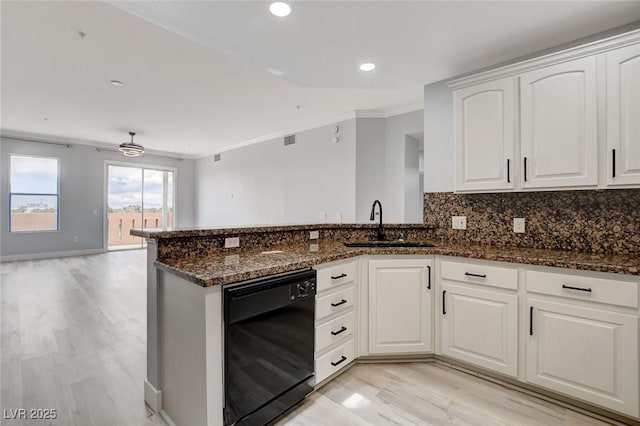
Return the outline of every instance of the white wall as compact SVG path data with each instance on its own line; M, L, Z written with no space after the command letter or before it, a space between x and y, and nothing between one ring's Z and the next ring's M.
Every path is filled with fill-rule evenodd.
M355 222L360 223L368 223L369 221L372 203L377 199L383 204L383 221L389 222L387 214L386 181L385 140L385 118L357 118L356 125L357 144L356 153L356 215Z
M220 162L214 162L212 155L196 161L196 222L198 226L234 226L297 223L342 222L368 223L371 205L378 198L383 204L384 222L405 222L405 135L423 132L423 115L421 110L388 118L357 118L338 123L340 143L332 143L331 125L300 132L296 136L296 144L284 147L282 137L222 153Z
M453 114L453 98L452 93L446 83L443 81L424 86L424 192L450 192L454 190L454 137Z
M296 133L296 145L283 146L283 137L221 153L221 161L214 163L212 155L196 161L196 223L200 226L233 226L294 223L355 222L356 176L356 123L354 119L338 123L340 142L333 143L332 125Z
M419 148L420 142L416 139L410 136L406 136L405 149L404 186L404 222L411 223L419 223L423 221L423 194L419 179L423 177L419 173L419 162L420 150Z
M105 207L104 202L104 165L106 160L176 167L176 207L177 227L193 226L194 219L193 204L194 191L193 160L178 161L170 158L148 155L141 158L128 159L119 153L106 151L98 152L94 147L76 144L68 148L62 146L1 138L0 143L0 165L1 175L0 194L1 198L0 209L0 256L5 257L61 252L103 249ZM59 232L8 233L9 154L23 154L56 157L60 159L60 228ZM73 242L73 236L78 236L78 242ZM97 210L97 215L93 214L93 209Z
M421 109L417 111L411 112L391 117L385 120L385 162L386 174L385 178L386 188L386 203L384 211L385 215L389 222L400 223L407 221L407 216L405 212L405 166L406 134L422 133L424 129L424 115ZM412 217L408 222L413 222L416 217ZM417 222L422 222L422 215Z

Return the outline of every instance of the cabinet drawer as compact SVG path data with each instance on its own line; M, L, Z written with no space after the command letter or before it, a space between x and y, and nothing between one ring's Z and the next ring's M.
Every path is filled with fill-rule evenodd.
M355 341L352 339L347 342L315 360L315 372L316 384L321 382L331 375L344 367L354 360L355 348Z
M600 278L554 272L532 271L528 270L526 274L526 287L528 292L532 292L581 300L585 300L634 308L638 307L638 282L632 282L612 279Z
M451 280L473 284L483 285L516 290L518 287L518 273L517 269L497 266L490 266L483 264L479 264L468 262L463 262L443 260L440 264L441 266L441 276L443 280Z
M355 281L357 269L358 260L351 260L344 262L338 262L320 266L317 268L317 291L319 292L340 285Z
M341 316L321 325L316 327L315 332L315 347L316 353L320 352L335 342L337 342L353 335L355 327L355 315L353 310L345 315Z
M354 305L355 297L355 289L352 285L344 289L321 297L317 297L316 302L316 321L319 321L328 316L337 313L346 311Z

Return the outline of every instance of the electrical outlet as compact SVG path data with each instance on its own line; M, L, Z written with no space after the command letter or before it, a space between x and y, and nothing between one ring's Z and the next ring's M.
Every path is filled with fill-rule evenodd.
M228 237L230 238L225 238L225 248L236 248L240 246L240 242L239 237Z
M97 209L93 209L92 213L95 217L96 216L98 215L98 211Z
M513 221L513 231L516 233L525 233L525 218L514 218Z
M310 231L310 239L314 240L319 238L319 231Z
M452 219L452 228L454 229L465 230L466 228L466 216L453 216Z
M340 212L339 211L336 215L336 219L338 223L341 223L342 221L342 213Z
M79 237L77 236L73 236L73 240L74 242L78 242L79 241Z
M327 217L326 212L321 212L320 214L320 218L322 222L326 222Z

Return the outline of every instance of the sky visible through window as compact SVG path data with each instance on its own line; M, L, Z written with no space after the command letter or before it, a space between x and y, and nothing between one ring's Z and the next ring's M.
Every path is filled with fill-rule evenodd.
M34 194L58 194L58 160L54 158L47 158L23 156L17 156L13 155L11 159L10 172L11 170L10 183L11 187L9 191L13 193ZM18 208L39 204L46 205L50 208L54 208L58 205L50 205L52 197L45 197L38 195L23 195L12 197L12 210Z
M133 167L109 166L108 181L108 205L110 209L121 209L130 206L142 206L143 181L144 183L144 209L161 209L163 204L163 171L148 169L144 169ZM169 208L173 208L173 187L172 183L173 179L173 173L168 171L168 198L167 203Z

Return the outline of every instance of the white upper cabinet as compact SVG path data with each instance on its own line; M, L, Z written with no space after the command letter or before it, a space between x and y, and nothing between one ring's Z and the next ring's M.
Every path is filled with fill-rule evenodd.
M523 188L538 188L584 186L596 186L598 182L597 164L598 160L596 57L591 56L523 73L520 77L521 148L522 164L521 183Z
M458 90L454 95L455 115L457 119L455 124L457 157L456 176L456 189L460 190L513 189L514 108L514 78L508 77L497 80L475 85Z
M608 52L606 56L607 118L607 131L606 135L607 157L607 185L615 185L640 184L640 45L636 44Z
M460 192L482 192L621 187L640 187L640 29L602 40L453 80L449 84L453 91L455 143L455 191Z

